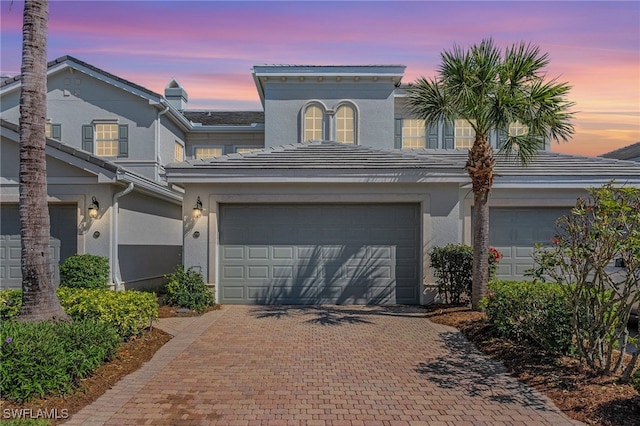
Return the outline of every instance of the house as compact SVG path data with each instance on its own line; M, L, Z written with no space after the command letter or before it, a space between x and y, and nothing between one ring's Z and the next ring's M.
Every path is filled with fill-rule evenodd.
M463 166L474 135L466 122L429 123L413 118L406 108L402 65L328 66L258 65L251 69L263 111L209 111L188 109L188 94L175 78L169 82L162 96L69 56L50 63L48 103L52 135L47 145L51 163L70 170L56 176L54 165L49 173L51 203L70 202L76 209L77 252L100 252L114 258L112 247L120 248L116 257L126 287L122 239L146 241L131 259L147 259L145 248L180 247L183 266L199 268L221 303L305 304L328 303L420 304L430 301L423 285L434 282L427 255L431 248L451 243L471 243L473 197L469 178ZM546 243L554 235L556 218L568 211L585 189L614 179L632 185L640 185L640 164L635 162L554 154L546 147L526 169L507 159L499 159L491 202L490 244L505 254L497 272L501 278L520 279L532 265L530 254L535 243ZM2 104L3 167L6 147L17 147L16 127L18 79L0 84ZM114 215L118 232L113 235L112 211L123 211L123 203L145 189L145 201L129 207L128 216ZM98 197L104 217L94 222L86 218L89 205L98 188L106 191ZM16 181L2 167L2 208L5 212L5 194L17 193ZM104 132L97 125L111 124L112 145L98 149ZM125 177L136 178L132 192L116 198L129 185ZM96 230L104 237L105 251L93 236ZM495 132L489 139L495 148L500 140ZM90 174L80 182L71 172ZM61 198L60 192L76 194L74 199ZM17 153L9 153L7 162L16 162Z
M457 242L471 244L473 194L464 166L474 134L466 122L426 123L411 116L405 105L405 90L400 82L405 68L399 65L345 66L306 66L262 65L253 67L252 73L264 110L264 151L239 152L203 159L193 159L165 166L168 182L184 187L183 216L194 210L203 214L185 229L183 256L185 266L200 267L221 303L426 303L432 295L423 293L423 285L433 282L427 254L434 247ZM531 254L534 244L548 242L555 234L555 219L569 211L586 188L601 185L613 179L632 185L640 185L640 168L637 163L550 153L547 146L526 169L504 158L499 161L490 206L490 243L504 254L497 273L500 278L521 279L532 264ZM491 144L497 148L498 134L489 135Z
M640 142L636 142L636 143L611 151L601 155L600 157L617 159L621 160L640 161Z
M176 109L175 89L169 86L165 97L71 57L63 57L48 64L47 113L47 142L46 147L52 250L55 265L77 252L105 256L110 259L110 280L117 289L155 286L182 261L182 190L167 184L163 169L164 163L180 160L178 146L183 146L189 123ZM19 287L21 283L18 205L19 136L18 132L20 81L18 77L5 80L0 84L1 121L0 244L2 254L0 265L2 288Z

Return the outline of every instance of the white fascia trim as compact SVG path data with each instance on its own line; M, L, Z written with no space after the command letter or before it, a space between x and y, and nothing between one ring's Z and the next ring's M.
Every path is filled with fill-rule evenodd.
M134 183L135 187L153 196L178 204L182 204L182 194L175 191L170 188L159 183L153 182L127 171L121 170L117 175L116 180L127 184Z

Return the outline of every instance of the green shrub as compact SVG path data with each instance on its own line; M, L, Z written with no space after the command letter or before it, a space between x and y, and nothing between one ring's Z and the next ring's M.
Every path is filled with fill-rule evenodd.
M76 321L71 323L49 322L23 323L15 321L3 321L0 325L0 341L2 356L0 360L0 392L5 398L21 402L26 401L34 397L44 397L48 395L63 395L72 391L78 379L86 377L105 361L112 358L121 340L116 331L111 325L94 321Z
M215 305L214 295L205 283L202 274L191 268L186 271L180 264L175 272L167 276L168 282L165 287L166 297L165 302L171 306L177 306L197 311L203 311L206 307Z
M467 298L471 295L472 275L473 251L470 246L459 244L450 244L443 247L436 247L430 253L430 260L438 287L438 293L445 303L459 304L463 301L463 297Z
M21 306L22 300L22 290L0 290L0 320L6 320L11 319L17 317L19 311Z
M60 264L60 286L65 287L94 289L107 287L109 272L109 263L108 258L89 254L72 255Z
M118 292L109 290L93 289L76 289L59 287L57 293L61 304L66 313L71 316L74 320L89 319L107 323L114 327L122 338L128 338L134 335L138 335L158 317L158 306L155 294L131 290Z
M436 280L438 293L445 303L457 304L468 301L471 295L472 283L473 253L473 247L463 244L449 244L442 247L436 247L429 253L431 266L434 270L434 275ZM503 255L496 249L490 246L488 253L488 262L490 279L494 277L497 269L497 266Z
M491 281L488 286L488 295L483 299L482 304L489 320L500 334L508 338L517 339L526 338L535 342L546 350L556 353L569 353L573 350L572 339L572 312L566 294L561 285L552 283L503 281Z

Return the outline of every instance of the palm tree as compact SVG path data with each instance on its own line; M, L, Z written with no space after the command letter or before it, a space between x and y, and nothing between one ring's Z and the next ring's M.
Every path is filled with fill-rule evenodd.
M68 316L61 308L52 279L51 260L49 249L50 221L47 200L46 161L45 147L46 143L45 123L46 119L46 73L47 69L46 54L48 11L48 0L26 0L23 21L23 44L21 74L22 81L20 99L20 123L19 213L21 237L22 305L19 315L20 320L27 321L56 320L67 320Z
M420 78L408 88L408 101L410 109L417 117L433 123L443 120L452 121L456 119L466 120L473 128L475 135L465 168L471 178L474 200L472 307L477 310L481 299L485 294L488 277L489 215L488 201L494 178L495 160L493 150L489 143L489 133L496 129L502 137L500 151L508 157L514 156L523 165L529 163L539 149L543 149L547 139L567 141L574 132L571 108L574 104L566 99L571 86L566 83L555 80L545 82L543 69L548 63L548 54L541 54L538 47L522 42L505 49L504 54L496 47L492 39L485 39L478 45L473 45L467 51L455 45L453 51L443 51L437 77L433 79ZM524 132L510 133L509 126L516 122Z

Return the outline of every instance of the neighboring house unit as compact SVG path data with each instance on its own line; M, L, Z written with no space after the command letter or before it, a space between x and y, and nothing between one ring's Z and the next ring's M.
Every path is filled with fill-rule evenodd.
M473 195L464 163L474 135L467 122L426 123L411 116L404 103L405 90L401 84L405 66L397 65L337 66L257 65L251 70L264 111L189 111L187 93L177 80L171 80L161 96L68 56L50 63L48 104L51 123L49 191L53 201L65 201L55 191L77 194L71 201L76 208L77 252L101 252L113 256L112 251L99 249L92 235L97 227L110 227L111 200L136 176L133 193L118 198L121 205L146 183L145 202L131 207L129 217L120 217L116 227L127 226L128 239L149 238L157 247L182 245L182 264L200 269L221 303L338 303L421 304L431 299L423 290L433 279L428 259L429 249L450 243L471 243ZM501 278L519 279L532 264L530 255L534 244L548 242L554 234L555 218L567 212L586 188L614 180L640 186L640 163L553 154L546 147L527 168L500 158L491 201L490 243L505 254L497 272ZM5 163L5 145L17 148L17 92L18 79L1 84L3 167ZM105 218L85 224L86 208L97 188L111 191L99 197L101 209L105 198ZM2 170L3 212L6 193L18 194L15 180ZM121 233L102 241L110 247L118 247ZM62 178L55 174L57 163L70 169ZM490 143L497 148L500 138L496 132L490 135ZM81 181L72 176L75 170L90 174ZM143 249L129 259L145 259ZM178 214L169 208L182 200ZM8 151L12 162L17 163L17 153ZM524 131L514 123L510 132ZM159 222L153 215L172 218ZM124 258L120 255L120 269L124 270ZM150 210L139 215L141 205Z
M601 157L614 159L636 161L640 161L640 142L632 144L601 155Z

